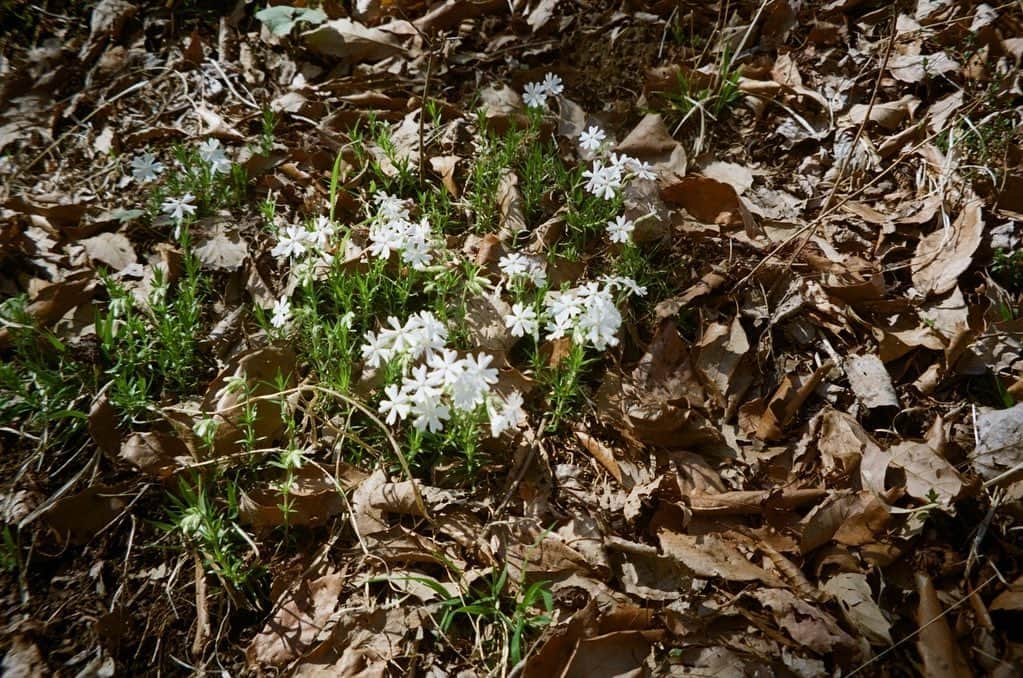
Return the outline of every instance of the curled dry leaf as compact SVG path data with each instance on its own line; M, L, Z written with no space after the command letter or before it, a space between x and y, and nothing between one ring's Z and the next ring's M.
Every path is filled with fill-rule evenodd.
M620 483L622 482L622 473L618 464L615 459L613 450L596 438L580 430L576 430L574 433L576 437L587 451Z
M905 441L889 449L892 464L902 468L906 475L906 491L913 497L928 501L936 497L939 502L949 505L960 492L963 486L962 480L954 467L925 442Z
M661 198L665 201L682 207L697 220L703 223L725 225L743 223L738 194L730 184L706 177L694 175L669 184L661 184Z
M248 243L235 231L228 229L222 224L215 227L213 233L203 240L194 250L197 257L204 266L209 269L232 271L239 269L248 255Z
M376 61L400 54L404 51L398 35L385 29L388 25L372 28L346 18L341 18L325 22L313 30L303 33L306 44L315 52L321 55L343 59L347 63L353 64L368 61Z
M848 572L835 575L824 584L823 590L837 600L847 621L868 639L872 644L889 646L893 643L890 632L891 625L875 601L865 574Z
M982 239L984 224L981 211L982 203L977 199L966 205L949 229L938 229L920 240L910 264L913 282L919 292L923 294L942 294L951 290L956 286L958 278L972 263L972 258Z
M175 436L156 432L133 433L121 445L119 457L135 466L144 472L163 478L169 476L192 460L192 456L184 442Z
M871 492L864 491L857 493L843 492L835 494L813 509L803 520L803 529L800 542L800 551L805 554L810 552L832 540L848 545L863 545L875 541L888 525L890 514L886 505Z
M966 678L973 675L948 624L944 608L939 600L932 581L927 574L917 572L915 576L919 601L917 609L918 636L917 643L924 665L924 675L946 678Z
M765 588L752 592L751 596L772 613L779 626L789 633L793 640L819 654L828 655L835 653L844 654L848 657L856 657L859 653L859 647L855 640L839 626L831 616L802 600L787 590L775 588Z

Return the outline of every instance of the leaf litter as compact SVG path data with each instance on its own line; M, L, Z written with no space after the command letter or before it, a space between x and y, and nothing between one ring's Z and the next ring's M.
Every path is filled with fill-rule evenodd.
M5 673L290 672L296 675L707 675L860 673L1012 674L1023 652L1013 625L1021 610L1018 523L1023 492L1023 264L1017 190L1023 174L1019 6L940 2L878 10L850 2L737 4L378 1L208 8L201 3L103 3L0 9L18 27L1 45L0 158L0 447L5 455L0 549Z

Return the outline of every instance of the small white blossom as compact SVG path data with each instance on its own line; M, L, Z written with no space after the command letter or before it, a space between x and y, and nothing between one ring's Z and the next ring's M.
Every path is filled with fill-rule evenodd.
M393 343L382 333L379 334L369 330L364 337L364 343L362 347L362 354L367 367L373 368L377 368L391 359L393 355Z
M504 316L506 326L510 329L512 335L516 337L521 337L527 335L532 335L537 331L539 323L536 312L530 307L517 303L512 306L511 314Z
M524 401L522 395L517 391L513 391L506 399L500 409L495 408L490 414L491 436L497 438L505 431L522 425L526 420L526 414L523 408Z
M651 164L645 161L640 161L634 158L630 158L630 163L629 168L635 177L644 180L656 180L656 175Z
M542 85L546 93L550 96L558 96L562 94L564 90L563 80L556 74L548 72L545 76Z
M209 139L199 145L199 154L201 159L208 164L213 173L221 172L226 173L230 171L231 163L226 157L222 148L220 148L220 142L216 139Z
M414 417L413 426L419 430L427 430L434 433L443 430L443 422L451 416L449 407L441 403L440 398L415 398L411 413Z
M600 159L593 162L593 167L582 174L588 179L585 189L594 195L608 199L614 198L616 190L622 186L621 170L613 165L606 167Z
M186 193L183 197L179 199L169 197L164 200L161 207L162 211L175 221L179 223L184 220L185 214L191 215L195 213L196 209L195 203L195 196L190 193Z
M455 351L451 349L445 349L434 353L428 360L428 365L432 369L438 380L446 386L451 386L457 379L463 370L463 366Z
M543 83L527 83L524 88L523 100L526 105L531 108L545 108L548 92Z
M620 215L615 220L606 222L606 230L611 241L618 243L626 243L630 241L635 225L631 220L627 219L624 215Z
M606 136L603 130L596 126L591 126L581 134L579 138L579 143L582 148L591 152L595 152L599 150Z
M134 157L130 163L132 170L132 177L141 183L147 183L155 179L164 169L164 165L156 160L154 155L148 152L145 152Z
M277 329L284 327L287 323L291 316L291 307L290 302L287 298L283 296L276 301L273 307L273 315L271 319L271 325Z
M271 250L271 254L280 259L284 259L290 257L300 257L307 252L308 232L305 228L300 225L288 225L279 236L278 244Z
M381 401L379 407L379 411L386 416L385 420L387 424L394 425L399 419L403 420L409 416L413 403L413 401L408 392L404 389L392 384L386 387L384 391L387 398Z

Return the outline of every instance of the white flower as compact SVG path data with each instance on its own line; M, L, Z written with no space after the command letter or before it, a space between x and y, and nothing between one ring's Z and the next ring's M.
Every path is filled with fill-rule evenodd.
M313 231L305 231L304 236L307 243L317 248L322 250L327 248L331 239L333 238L336 232L336 227L327 216L319 216L313 225Z
M634 159L627 155L614 153L613 152L608 155L608 159L610 166L616 168L621 173L623 173L630 168Z
M632 278L625 276L616 276L606 275L601 278L607 287L612 290L616 288L621 288L629 290L633 294L640 296L644 296L648 293L646 287L638 285Z
M280 259L291 257L300 257L307 252L308 232L305 228L300 225L288 225L279 237L277 245L271 250L271 254Z
M417 401L425 399L439 399L442 393L443 382L440 376L426 365L420 365L412 368L410 375L406 377L403 383L403 388L411 395L412 399Z
M582 148L591 152L596 152L601 146L606 137L603 130L596 126L590 126L587 130L582 133L579 138L579 143Z
M547 281L547 273L542 263L534 261L527 273L527 275L533 284L537 287L542 287Z
M180 199L168 197L164 200L161 207L162 211L172 219L179 223L183 220L186 213L190 215L194 214L196 210L196 206L194 204L195 198L191 193L187 193Z
M492 359L489 355L481 353L474 357L470 355L461 361L462 371L450 386L452 403L456 409L463 411L472 411L478 406L484 403L490 385L497 382L497 369L488 367Z
M647 162L638 160L634 158L630 158L629 168L636 178L647 180L656 180L656 175L651 164Z
M529 83L525 85L523 96L523 100L526 105L531 108L545 108L548 92L543 83Z
M463 370L463 366L455 351L451 349L443 349L429 357L427 363L440 382L447 386L451 386L456 380Z
M631 220L627 219L624 215L620 215L615 220L606 222L606 230L612 242L621 243L626 243L630 241L632 232L634 231L635 225Z
M389 337L383 333L378 334L372 331L367 331L364 337L364 343L362 347L362 354L367 366L371 368L377 368L391 359L393 355L393 344Z
M377 206L377 218L385 220L403 219L406 220L410 217L405 201L395 196L382 191L377 191L374 195L374 201Z
M529 260L522 254L513 252L502 257L498 263L499 269L510 279L520 275L524 275L528 269Z
M615 191L622 186L621 170L614 165L604 166L602 161L598 159L593 164L592 168L584 172L583 176L588 178L586 189L592 194L605 199L612 199L615 195Z
M431 312L423 311L410 317L404 327L405 339L409 352L413 359L417 359L425 355L429 359L434 353L443 349L446 343L448 334L446 326Z
M273 315L271 319L271 325L276 328L282 328L287 323L291 316L291 309L290 302L287 298L283 296L276 301L273 307Z
M501 409L494 408L490 415L491 435L496 438L509 429L517 427L526 422L526 414L522 407L524 403L523 396L517 391L513 391L505 400Z
M385 420L388 425L394 425L399 419L403 420L409 416L411 409L413 405L413 401L408 392L404 389L392 384L386 387L384 391L387 399L381 401L379 407L379 411L386 416Z
M148 152L135 156L130 163L134 179L142 183L147 183L155 179L164 169L164 165L156 160L154 155Z
M548 72L545 76L542 85L546 93L550 96L558 96L562 94L564 90L564 86L561 78L556 74Z
M533 308L517 303L512 306L511 314L504 317L505 323L510 330L513 336L518 337L535 334L539 326L537 315Z
M428 430L432 432L437 432L443 429L443 422L450 417L450 410L447 406L442 404L439 398L433 397L429 398L415 398L411 412L414 417L413 426L419 430Z
M215 139L210 139L200 144L198 150L201 159L210 166L212 173L222 172L226 173L230 171L231 163L225 156L223 149L221 149L219 140Z

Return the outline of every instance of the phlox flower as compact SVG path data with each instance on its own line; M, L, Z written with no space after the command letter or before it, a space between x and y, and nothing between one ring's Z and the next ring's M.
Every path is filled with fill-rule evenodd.
M288 225L279 236L277 245L271 250L271 254L279 259L283 259L291 257L300 257L306 253L309 239L308 232L302 225Z
M291 316L291 307L290 302L287 298L283 296L276 301L273 307L273 314L271 320L271 325L275 328L280 329L286 325Z
M512 308L511 314L505 316L504 320L512 335L516 337L521 337L527 335L532 335L537 331L539 323L535 309L517 302Z
M411 396L404 388L399 388L399 386L393 384L385 387L384 392L386 398L382 400L378 408L381 413L386 415L385 420L388 425L395 425L398 420L403 420L409 416L413 403Z
M505 431L519 426L526 422L526 414L523 408L524 401L522 396L518 391L514 391L498 406L492 406L490 414L491 437L498 437Z
M631 220L627 219L624 215L620 215L615 220L606 222L606 230L612 242L621 243L626 243L630 241L635 225Z
M645 180L656 180L656 175L651 164L645 161L641 161L634 158L629 158L630 162L628 168L633 174L637 178Z
M186 193L183 197L179 199L169 197L164 200L161 206L162 211L175 221L179 223L184 220L185 214L191 215L195 213L196 209L195 203L195 196L190 193Z
M439 397L415 398L411 410L411 414L414 418L413 425L418 431L427 430L433 433L441 431L446 420L450 418L450 408L442 403Z
M561 78L556 74L548 72L545 76L543 82L541 83L546 93L550 96L558 96L562 94L564 90L564 86Z
M427 359L427 363L436 375L436 378L446 386L451 386L456 380L463 370L463 366L454 350L445 348L435 353Z
M386 335L382 332L378 333L368 330L364 336L364 343L361 349L362 355L367 366L371 368L377 368L392 359L394 353L393 348L393 342L390 337Z
M200 158L210 166L211 171L215 174L218 172L226 173L230 171L231 165L230 160L225 155L223 149L221 149L219 140L215 139L210 139L201 143L198 150Z
M488 354L480 353L476 356L469 355L461 361L462 370L450 387L453 407L461 411L471 411L484 402L490 386L497 382L497 369L488 367L492 359Z
M606 137L604 131L600 128L596 126L591 126L581 134L579 138L579 143L582 148L591 152L595 152L599 150Z
M543 83L527 83L524 88L523 100L526 105L531 108L545 108L548 92Z
M141 183L147 183L155 179L164 169L164 165L156 160L154 155L148 152L144 152L134 157L130 163L133 178Z
M584 172L583 176L588 179L586 189L592 194L605 199L612 199L615 195L615 191L622 186L621 170L613 165L606 167L600 159L594 161L592 168Z

